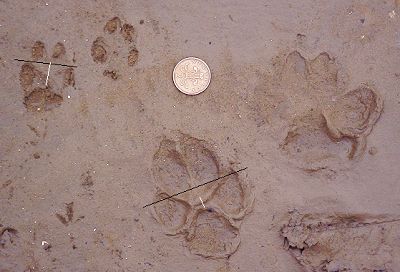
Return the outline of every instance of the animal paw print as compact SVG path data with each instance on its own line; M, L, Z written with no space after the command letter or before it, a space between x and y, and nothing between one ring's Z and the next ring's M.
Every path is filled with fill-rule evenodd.
M287 223L282 227L281 232L286 248L306 271L397 271L400 263L393 253L400 250L399 244L396 242L399 237L400 226L398 217L385 215L357 214L335 212L333 213L300 213L295 210L290 213L290 217Z
M236 173L225 178L197 188L151 206L154 218L163 226L167 234L172 235L180 234L184 236L187 248L193 253L204 257L225 258L233 254L237 249L240 243L240 235L239 230L240 224L246 214L250 213L253 207L254 196L249 184ZM176 193L214 179L234 171L231 169L222 167L220 161L205 142L187 135L180 135L176 140L166 139L162 140L160 146L153 159L153 174L157 185L156 201ZM203 208L199 197L201 197L207 208Z
M329 135L335 140L339 141L345 138L350 138L353 142L353 147L349 155L350 158L359 157L360 153L364 151L366 146L366 138L370 133L374 125L379 118L383 108L383 99L370 87L363 85L339 97L331 106L324 108L323 113L328 130Z
M257 96L260 111L265 113L265 118L273 129L286 129L286 135L280 144L280 149L286 153L300 168L310 172L334 168L351 159L359 158L365 149L367 137L378 120L383 108L383 101L379 94L370 87L363 85L349 92L343 92L345 85L340 76L340 72L334 59L326 53L319 54L315 59L307 60L298 52L294 51L276 65L277 69Z
M93 61L99 64L107 64L107 69L104 70L103 75L111 78L115 80L119 77L119 73L116 67L119 67L124 64L130 66L134 66L138 60L139 53L135 46L136 34L134 27L130 24L124 23L117 17L114 17L107 22L104 27L104 31L108 38L106 38L99 36L93 41L91 49L91 54Z
M46 85L47 71L48 65L27 63L22 65L20 73L20 83L24 93L24 104L27 110L36 112L41 111L47 111L60 106L63 101L62 91L69 86L74 87L75 83L74 76L74 70L70 67L67 68L58 66L52 66L51 68L47 86ZM47 55L45 45L42 41L36 41L33 46L31 54L34 61L56 62L66 62L65 58L66 52L65 46L60 41L54 46L52 54L50 58Z

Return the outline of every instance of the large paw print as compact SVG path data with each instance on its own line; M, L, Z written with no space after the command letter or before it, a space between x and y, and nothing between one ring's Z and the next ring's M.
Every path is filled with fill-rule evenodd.
M365 149L366 138L377 121L383 108L382 99L376 91L366 85L362 85L354 90L347 92L343 92L345 83L341 79L339 70L334 59L326 53L321 53L313 60L306 60L299 52L295 51L286 56L283 60L277 62L276 70L263 87L259 88L257 98L260 112L264 113L263 117L271 126L272 130L284 130L286 135L283 139L278 139L280 143L280 149L286 153L300 168L310 172L334 168L350 159L359 158Z
M240 242L239 228L242 220L252 209L254 201L254 195L248 183L236 173L225 178L200 187L156 204L152 206L153 216L164 228L167 234L172 235L182 234L185 238L187 248L194 254L200 255L205 257L222 258L228 257L236 251ZM180 135L177 140L163 139L153 159L153 173L158 191L155 197L157 200L206 182L233 171L233 170L222 166L220 161L208 146L207 142L185 135ZM203 208L199 197L201 197L207 209Z
M42 111L47 111L60 106L63 100L62 91L69 86L74 87L75 83L74 76L74 70L70 67L68 68L52 65L47 86L46 85L47 71L48 65L27 63L22 65L20 73L20 83L24 93L24 104L29 111L39 112ZM38 61L66 62L66 50L64 45L60 41L55 45L51 57L48 57L46 51L45 44L40 41L36 41L33 46L31 52L33 60Z
M134 28L131 24L123 23L118 17L114 17L107 22L104 27L104 31L107 37L99 36L93 41L91 49L91 54L93 61L99 64L106 64L107 66L103 73L103 75L111 78L115 80L119 77L119 72L116 67L123 67L123 65L134 66L138 60L139 53L135 46L136 38L136 33Z

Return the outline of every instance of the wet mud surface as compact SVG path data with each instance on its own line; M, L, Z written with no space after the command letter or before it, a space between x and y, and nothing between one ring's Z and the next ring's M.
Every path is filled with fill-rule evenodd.
M125 1L6 1L0 1L0 136L0 271L204 271L227 272L252 271L400 271L400 185L399 180L400 136L400 69L399 1L271 1L229 2ZM188 96L179 92L172 83L172 70L178 61L189 56L201 58L209 65L212 75L210 86L200 95ZM243 171L147 207L143 206L246 167ZM23 63L13 59L37 61Z

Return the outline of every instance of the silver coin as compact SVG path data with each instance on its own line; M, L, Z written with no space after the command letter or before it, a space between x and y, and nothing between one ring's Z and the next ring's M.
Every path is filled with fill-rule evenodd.
M208 86L210 82L211 78L211 72L207 64L202 60L198 58L194 57L188 57L178 62L173 71L173 81L176 87L183 93L190 95L195 95L199 94L205 90Z

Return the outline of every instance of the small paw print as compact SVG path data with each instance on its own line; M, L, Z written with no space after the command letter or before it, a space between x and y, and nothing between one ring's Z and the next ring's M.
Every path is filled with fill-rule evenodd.
M68 87L75 87L74 71L73 68L69 67L68 68L52 65L47 85L46 84L47 73L48 65L28 63L22 65L20 73L20 84L24 94L24 104L28 111L38 112L50 110L60 106L63 101L63 91ZM50 58L47 56L45 44L40 41L36 41L32 47L31 51L31 55L34 61L55 62L66 62L66 50L63 43L59 42L54 46L53 51Z
M122 22L118 17L114 17L107 22L103 29L106 37L99 36L93 41L91 49L91 55L94 62L100 64L106 64L108 68L104 70L103 75L111 78L115 81L118 77L118 73L117 67L126 64L131 67L135 65L138 61L139 53L135 46L136 40L136 33L135 29L132 25Z

